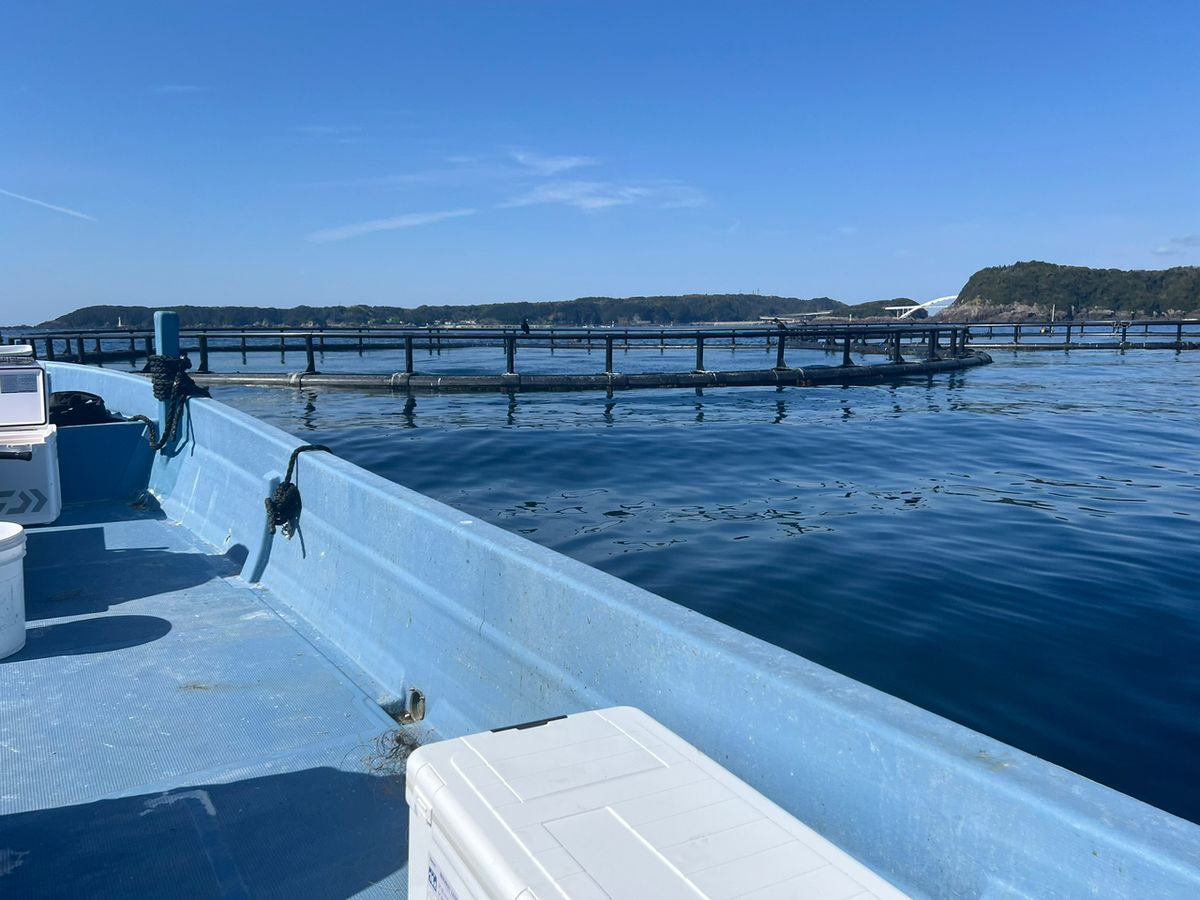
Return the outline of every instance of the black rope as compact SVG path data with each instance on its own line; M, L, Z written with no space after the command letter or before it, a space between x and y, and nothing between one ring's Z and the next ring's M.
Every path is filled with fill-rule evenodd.
M148 417L141 415L130 417L134 420L143 422L146 426L148 442L152 450L159 451L175 440L187 399L191 396L210 397L209 391L199 386L185 373L192 363L186 356L175 357L157 355L150 356L143 371L151 376L152 387L155 399L168 404L167 420L160 440L157 423Z
M295 532L302 507L301 499L298 487L292 481L299 453L311 451L333 452L326 445L306 444L295 448L290 457L285 477L265 501L269 533L273 535L279 526L285 537L290 539Z

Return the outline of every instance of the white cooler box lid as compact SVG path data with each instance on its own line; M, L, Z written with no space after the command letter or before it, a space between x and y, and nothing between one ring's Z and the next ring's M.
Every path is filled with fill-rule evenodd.
M896 888L641 711L623 706L425 745L410 756L406 788L414 829L432 827L493 896L517 898L724 898L892 898L905 896ZM409 859L411 870L425 872L426 859Z
M0 427L0 448L6 449L24 446L37 445L43 445L49 442L51 435L57 433L57 426L52 424L45 424L38 426L10 426Z
M45 369L34 362L4 355L0 351L0 429L23 428L48 424L48 400Z

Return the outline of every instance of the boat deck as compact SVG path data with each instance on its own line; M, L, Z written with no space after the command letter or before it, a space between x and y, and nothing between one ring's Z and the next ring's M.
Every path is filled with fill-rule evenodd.
M57 450L67 511L55 526L29 531L27 649L0 663L0 897L338 897L405 893L406 812L401 775L376 768L380 736L398 733L377 701L391 703L418 687L430 700L420 742L571 712L626 704L640 708L895 885L917 895L972 897L1200 897L1200 831L1193 825L885 695L325 454L306 454L295 470L305 496L302 530L295 541L263 534L263 507L297 439L209 399L189 401L181 447L153 456L136 421L60 429ZM163 415L145 379L97 368L51 363L55 390L88 390L126 414ZM177 526L158 512L88 501L130 497L151 484ZM269 589L253 588L239 573L244 565Z
M403 778L381 754L381 738L397 725L347 673L347 668L271 605L271 597L238 578L244 555L237 546L222 554L157 513L110 503L69 507L54 526L27 530L26 591L28 630L25 649L0 662L0 895L8 897L293 897L406 896L407 821Z

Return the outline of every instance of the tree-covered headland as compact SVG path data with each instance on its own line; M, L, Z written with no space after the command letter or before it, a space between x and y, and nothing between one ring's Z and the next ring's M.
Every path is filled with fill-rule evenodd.
M1031 261L982 269L971 276L953 305L941 318L958 321L1004 321L1025 319L1130 317L1181 317L1200 314L1200 267L1190 266L1156 270L1098 269Z

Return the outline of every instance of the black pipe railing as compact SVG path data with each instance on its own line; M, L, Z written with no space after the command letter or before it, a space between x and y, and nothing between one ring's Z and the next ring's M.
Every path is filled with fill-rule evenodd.
M859 324L855 326L805 325L782 331L775 328L676 328L668 329L558 328L536 329L527 333L495 328L339 329L335 331L251 329L188 329L181 333L182 350L198 355L197 374L209 374L212 353L250 353L276 349L286 358L286 352L304 349L307 372L315 372L317 347L322 353L338 350L405 349L405 371L411 374L414 369L412 356L418 340L431 350L451 346L502 344L505 350L506 373L515 373L517 344L548 346L552 349L591 348L597 339L605 342L605 371L614 372L613 349L620 339L627 350L650 347L678 347L693 343L696 350L696 371L703 371L705 346L749 347L759 340L768 348L777 345L776 368L786 368L784 353L789 338L794 346L828 344L835 336L867 345L890 334L925 335L929 326ZM50 332L10 340L42 341L47 359L58 359L57 341L62 341L64 354L78 362L100 362L149 356L153 351L151 335L125 329L74 333ZM104 349L105 342L128 342L128 349ZM145 349L139 352L136 341L143 336ZM94 346L88 350L85 341Z
M1112 329L1116 325L1128 325L1130 329L1146 330L1171 325L1200 325L1200 318L1131 318L1127 319L1062 319L1050 320L1030 319L1019 322L952 322L940 319L889 319L882 322L812 322L791 324L789 330L824 329L927 329L936 324L942 329L952 325L974 329L1011 329L1017 324L1026 332L1031 329L1056 328ZM339 336L399 334L455 335L476 332L515 332L513 326L409 325L318 325L307 328L282 328L266 325L247 325L240 328L220 326L181 329L180 335L275 336L282 333ZM547 334L551 332L613 332L619 334L651 336L670 335L677 331L734 332L738 334L774 334L776 326L772 324L756 325L654 325L621 327L602 325L549 325L535 330ZM36 336L77 337L129 338L155 334L151 328L131 328L36 330ZM21 332L26 338L35 332Z
M245 328L199 328L182 330L183 351L199 355L197 373L209 373L212 353L248 354L273 350L305 353L307 373L316 373L316 353L404 349L406 374L414 373L414 349L441 350L450 347L502 345L506 373L515 374L518 346L547 347L551 350L592 349L594 342L603 341L606 373L614 372L613 350L619 340L627 351L695 347L695 372L705 372L705 350L713 346L734 349L758 346L776 350L775 369L786 370L786 348L841 350L843 366L852 365L852 352L883 353L893 362L902 362L905 350L920 349L926 358L959 357L969 352L968 347L1023 349L1166 347L1188 350L1200 345L1200 319L1142 319L1001 323L951 323L898 321L850 323L802 323L781 330L778 326L574 327L534 328L528 333L509 328L432 326L408 328L390 326L301 329ZM9 342L40 343L45 359L69 359L80 363L138 359L154 353L152 334L145 330L124 328L92 330L67 329L21 335L8 332ZM1141 330L1142 341L1135 345L1130 338ZM121 350L105 346L119 341ZM1110 340L1096 342L1097 334Z

